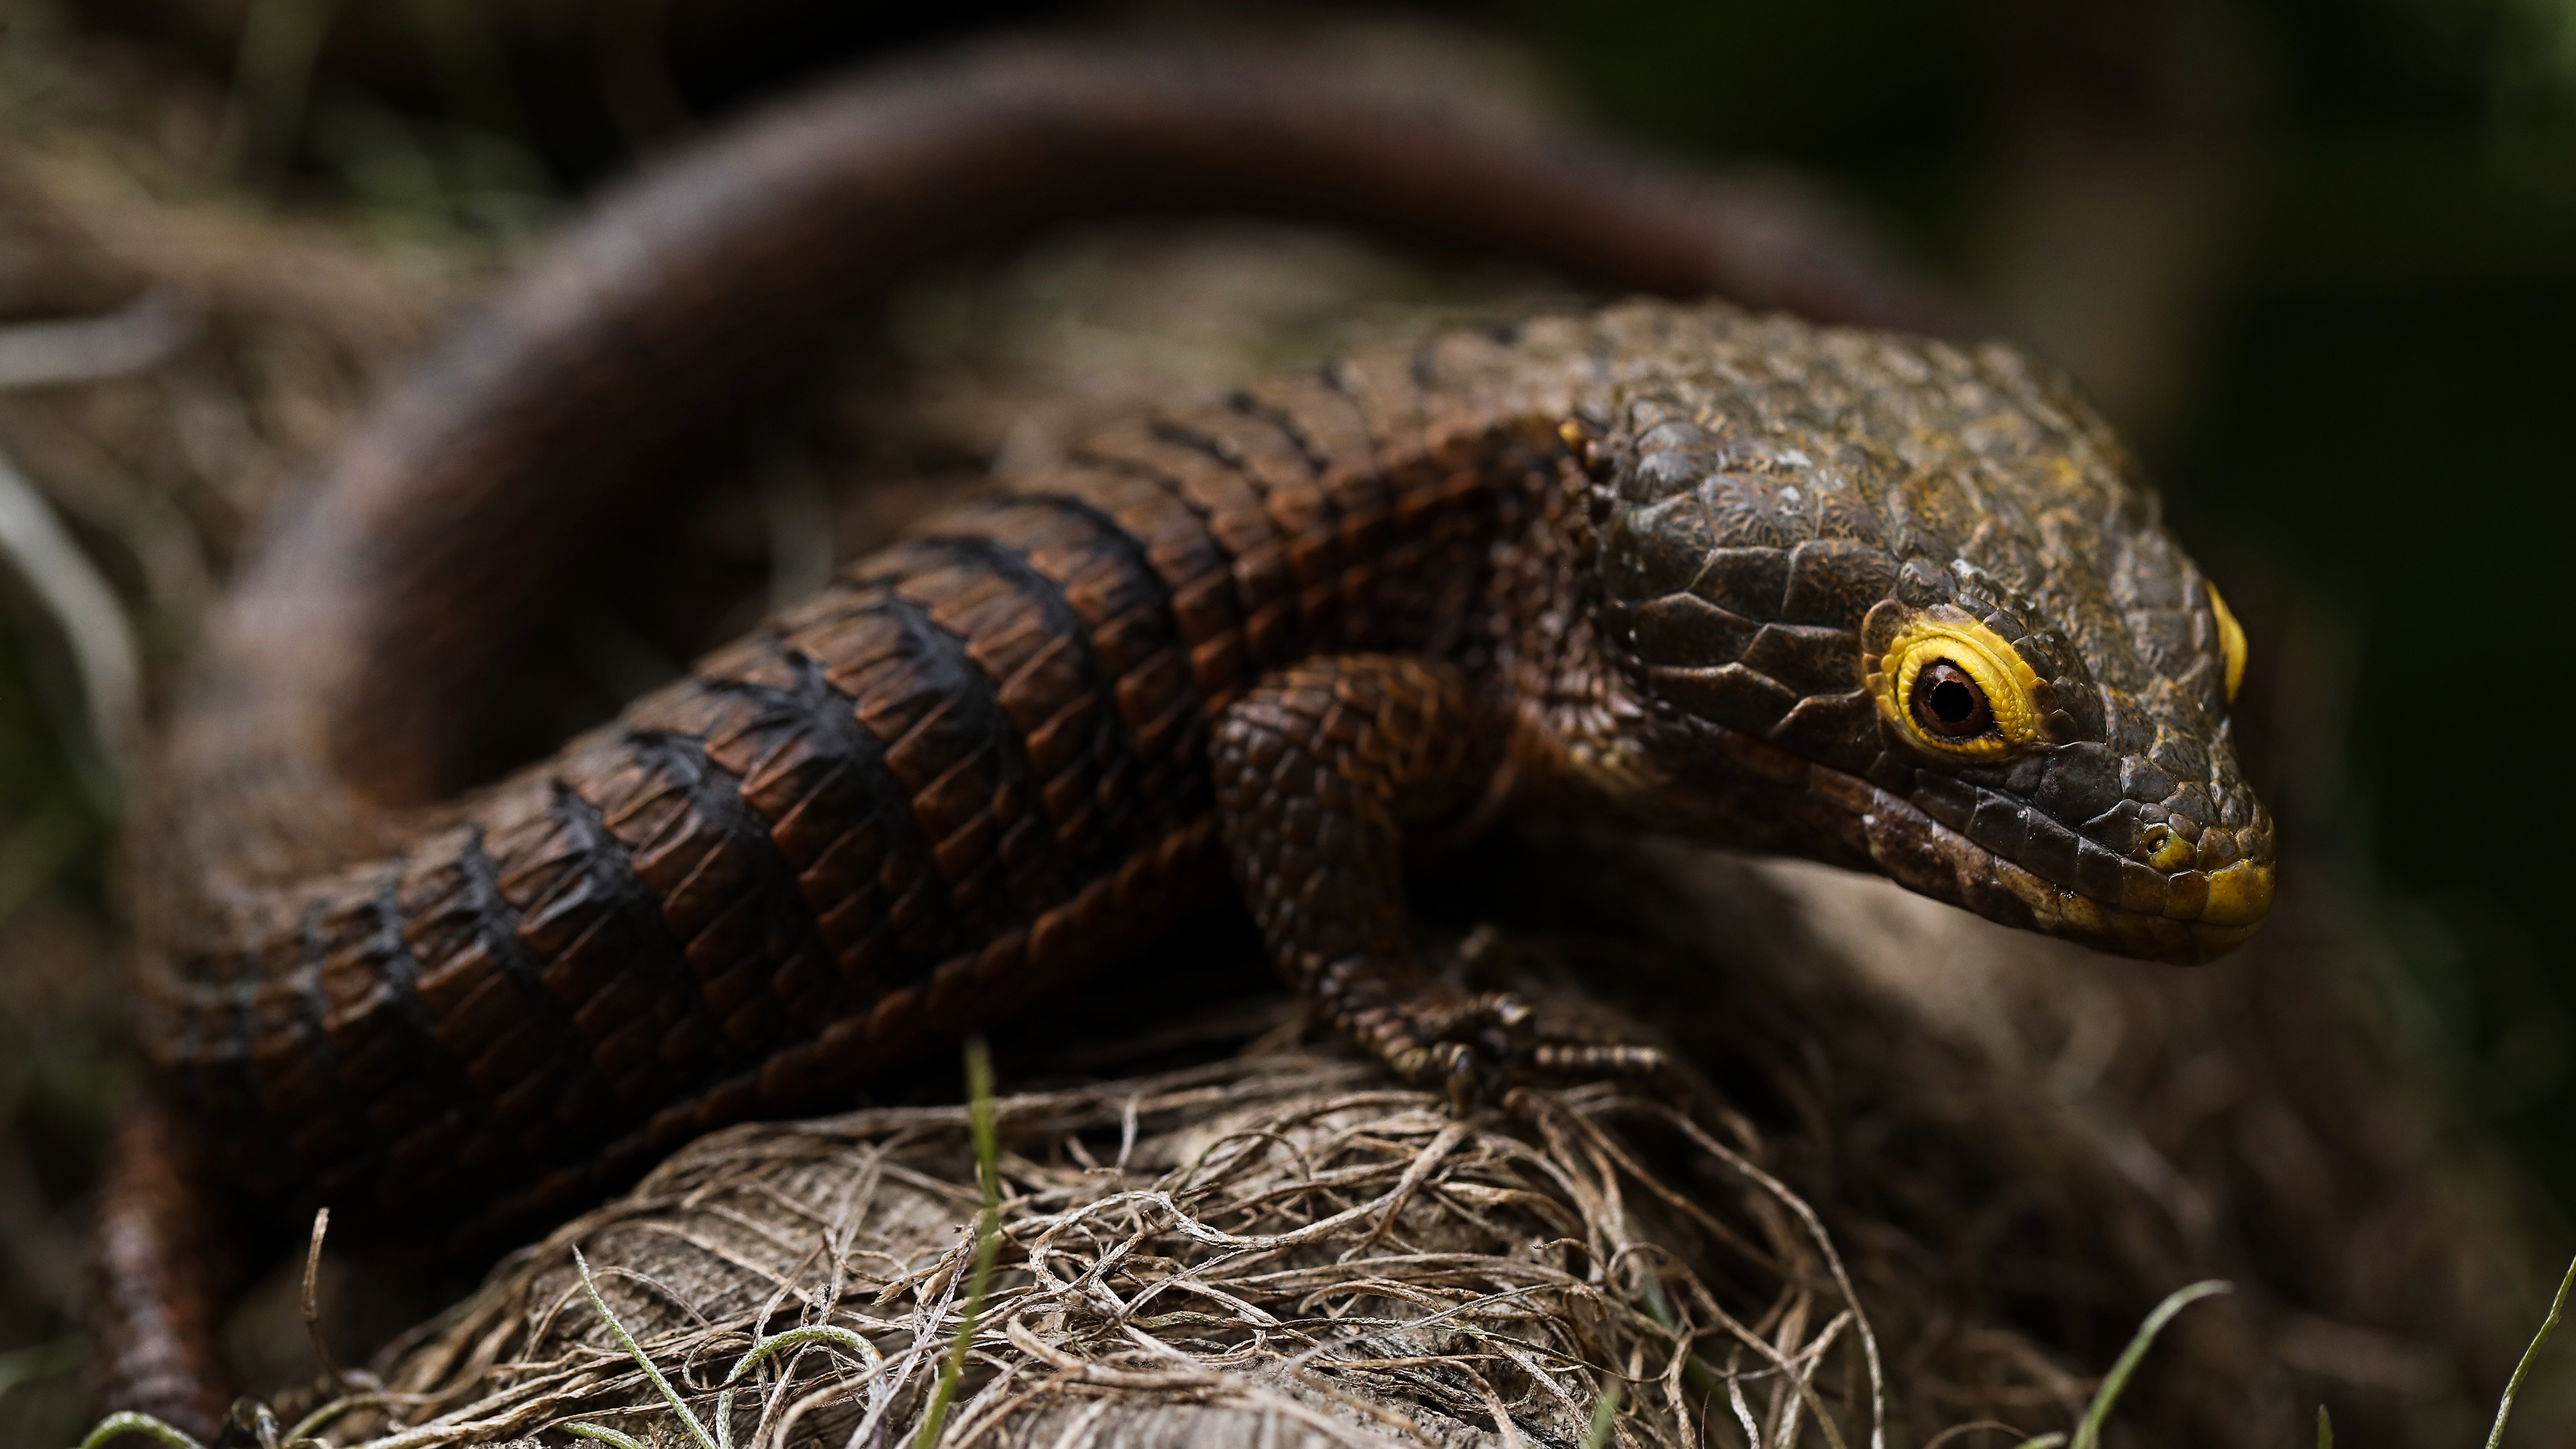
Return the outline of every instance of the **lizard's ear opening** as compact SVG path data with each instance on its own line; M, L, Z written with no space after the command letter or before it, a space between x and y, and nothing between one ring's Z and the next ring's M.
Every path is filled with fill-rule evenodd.
M1969 759L1996 758L2036 741L2041 734L2037 674L2004 639L1980 621L1951 605L1911 612L1894 626L1885 648L1869 666L1867 681L1884 717L1916 746L1942 756Z

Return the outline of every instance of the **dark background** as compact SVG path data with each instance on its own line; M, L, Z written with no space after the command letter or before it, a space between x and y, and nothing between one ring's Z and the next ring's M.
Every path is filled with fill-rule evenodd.
M2576 0L2105 0L2098 4L1897 0L1503 0L1400 12L1514 41L1573 105L1645 143L1684 156L1773 162L1825 184L1917 264L2082 376L2148 461L2181 532L2255 630L2255 673L2273 672L2257 754L2284 817L2294 869L2336 874L2405 1004L2403 1025L2469 1117L2503 1134L2563 1213L2576 1205L2576 938L2559 925L2570 846L2560 818L2575 764L2562 562L2576 508L2576 345ZM91 0L67 7L71 23L193 57L205 82L253 99L225 144L279 196L360 202L392 228L521 238L605 177L755 94L853 57L1017 19L1199 24L1214 8L810 3L798 0L438 0ZM41 889L104 912L105 817L72 780L24 628L0 635L0 914Z

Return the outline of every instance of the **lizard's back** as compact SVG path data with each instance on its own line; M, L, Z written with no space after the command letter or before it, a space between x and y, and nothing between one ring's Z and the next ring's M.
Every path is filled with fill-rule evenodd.
M1503 341L1479 332L1267 380L1217 408L1138 420L997 498L940 516L549 759L448 808L383 814L357 859L335 835L212 845L183 832L194 858L163 858L146 964L146 1050L192 1101L256 1195L400 1219L452 1217L461 1206L516 1222L565 1207L710 1126L819 1106L970 1024L990 1021L1076 971L1116 958L1224 888L1208 764L1210 721L1268 671L1312 655L1372 649L1462 659L1489 678L1509 666L1531 614L1565 584L1559 420L1616 346L1598 324L1564 318ZM297 788L293 776L215 763L238 792ZM222 725L219 703L196 726L258 751L274 744Z

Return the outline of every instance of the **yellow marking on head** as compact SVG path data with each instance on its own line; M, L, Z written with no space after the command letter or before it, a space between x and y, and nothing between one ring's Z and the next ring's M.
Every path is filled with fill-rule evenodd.
M2242 859L2209 874L2207 900L2197 919L2203 924L2221 927L2251 926L2262 922L2274 897L2274 873L2271 865Z
M1889 646L1871 670L1867 681L1882 713L1919 746L1939 754L1968 759L1992 758L2037 741L2042 733L2035 695L2040 682L2035 672L1999 634L1964 611L1945 603L1917 613L1900 625ZM1913 688L1923 668L1945 660L1970 676L1984 695L1995 726L1992 732L1972 739L1945 739L1925 731L1913 716Z
M2219 633L2224 663L2226 698L2231 705L2238 691L2247 664L2247 646L2243 630L2228 608L2216 585L2205 581L2211 607Z
M2156 870L2170 875L2186 867L2195 858L2196 850L2192 843L2163 823L2154 823L2145 827L2141 833L2141 843L2147 852L2146 863Z

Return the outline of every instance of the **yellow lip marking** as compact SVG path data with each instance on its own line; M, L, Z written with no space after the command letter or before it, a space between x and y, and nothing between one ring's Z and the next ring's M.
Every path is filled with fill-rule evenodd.
M2040 739L2040 715L2036 706L2037 674L1995 631L1962 610L1947 604L1917 612L1899 626L1890 644L1869 673L1867 683L1884 715L1922 748L1953 757L1986 758L1999 756ZM1984 693L1996 727L1993 733L1969 740L1943 740L1924 731L1914 719L1909 701L1921 670L1944 659L1967 673Z
M2243 630L2228 608L2215 583L2206 583L2210 603L2219 634L2224 663L2226 697L2231 704L2238 691L2247 664L2247 645Z
M2274 898L2274 877L2271 865L2242 859L2208 875L2208 896L2198 920L2212 926L2251 926L2263 920Z

